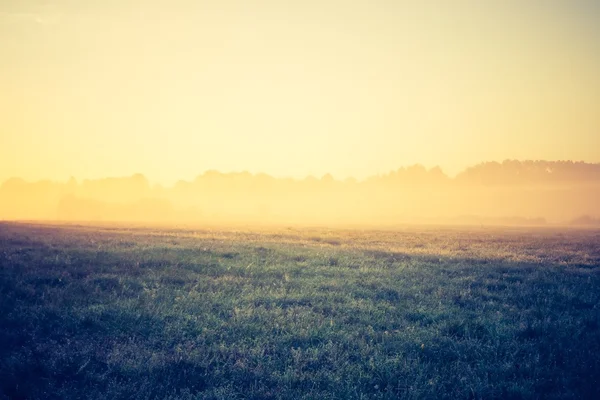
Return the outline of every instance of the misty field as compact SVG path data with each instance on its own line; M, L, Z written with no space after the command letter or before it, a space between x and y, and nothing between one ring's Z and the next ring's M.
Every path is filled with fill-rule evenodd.
M567 229L449 228L417 227L386 231L283 228L277 229L213 229L22 224L0 222L0 399L501 399L600 399L600 231Z

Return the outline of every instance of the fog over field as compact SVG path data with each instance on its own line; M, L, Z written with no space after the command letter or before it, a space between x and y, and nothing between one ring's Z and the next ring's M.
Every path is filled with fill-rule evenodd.
M310 176L305 179L277 178L265 174L205 172L192 181L180 181L169 187L154 185L141 174L129 177L61 182L42 181L29 183L15 177L0 185L0 219L39 219L65 221L122 221L176 223L283 224L366 226L387 226L405 223L429 223L483 225L534 225L555 224L598 225L600 213L600 164L534 161L506 161L485 163L471 167L453 177L446 176L440 168L427 169L419 165L403 168L362 180L348 179L341 181L328 174L318 178Z

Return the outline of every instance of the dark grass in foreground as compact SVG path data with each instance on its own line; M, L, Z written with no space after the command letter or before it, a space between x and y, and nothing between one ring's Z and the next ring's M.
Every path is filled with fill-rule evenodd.
M557 399L600 398L600 234L595 231L410 229L396 232L299 230L249 232L33 225L0 223L0 398L19 399L178 399L424 399Z

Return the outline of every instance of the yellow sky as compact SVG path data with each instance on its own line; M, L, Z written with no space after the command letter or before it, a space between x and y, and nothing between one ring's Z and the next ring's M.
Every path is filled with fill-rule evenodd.
M511 159L569 159L600 163L600 6L594 0L468 1L231 1L1 0L0 5L0 181L12 176L36 179L94 178L143 172L151 181L169 184L179 179L189 179L206 170L266 172L276 176L320 176L329 171L336 177L363 177L411 164L438 165L451 174L479 161Z

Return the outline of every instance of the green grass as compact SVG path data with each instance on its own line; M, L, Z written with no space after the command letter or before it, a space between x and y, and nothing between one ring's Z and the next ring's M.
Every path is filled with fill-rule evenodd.
M561 399L600 399L600 232L594 231L405 228L397 231L367 231L308 229L248 230L206 230L113 226L93 227L0 223L0 398L19 399Z

